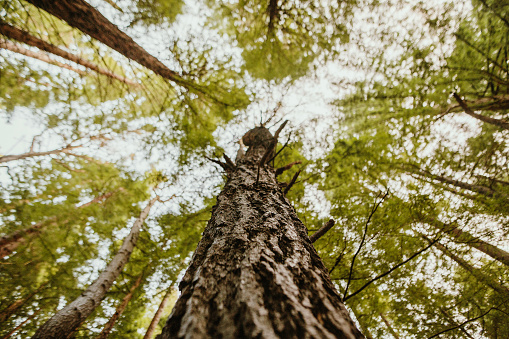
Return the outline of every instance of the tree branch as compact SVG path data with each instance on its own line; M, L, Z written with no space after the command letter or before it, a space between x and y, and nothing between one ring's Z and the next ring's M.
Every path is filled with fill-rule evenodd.
M503 129L509 129L509 123L499 119L496 119L492 118L476 113L466 105L466 104L457 93L453 93L453 96L465 112L467 114L477 119L490 124L494 125Z
M370 281L368 282L359 289L353 293L344 298L343 301L345 301L358 294L359 293L371 284L376 281L380 279L394 271L403 265L410 261L417 256L428 249L435 244L438 240L437 238L436 240L432 241L429 245L417 252L404 261L398 264L385 273L381 274Z
M349 278L345 290L343 299L346 300L348 289L351 282L351 277L353 272L353 268L355 263L355 260L361 249L365 241L365 240L367 233L369 223L372 217L378 208L385 199L389 193L389 189L387 191L378 203L376 201L365 224L365 226L363 236L360 244L359 247L354 255L350 268L349 274Z
M334 226L335 222L333 219L331 219L325 223L319 230L312 234L309 238L312 243L313 243L319 239L320 238Z
M429 339L435 338L436 337L442 334L455 329L460 328L466 324L473 321L477 320L483 317L488 314L491 310L496 309L493 307L492 306L489 310L477 317L470 319L467 320L462 323L444 330L435 334L428 338Z
M285 188L283 193L284 193L285 196L289 191L291 188L295 183L301 171L299 170L293 177L291 181L289 183Z
M296 161L289 164L279 168L275 170L275 175L276 177L280 175L287 170L291 169L294 165L303 163L301 162L303 161Z

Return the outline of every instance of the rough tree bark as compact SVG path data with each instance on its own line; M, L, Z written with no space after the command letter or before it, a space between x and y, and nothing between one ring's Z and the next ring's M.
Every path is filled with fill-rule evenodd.
M0 34L17 41L22 42L30 46L35 47L63 58L78 64L94 71L98 73L132 86L140 86L140 85L124 77L118 75L91 62L64 50L32 35L29 33L12 26L0 19ZM55 64L61 67L66 68L81 74L85 74L87 73L69 66L50 59L46 56L22 48L6 41L3 41L0 45L0 47L38 59L48 63Z
M124 297L122 301L118 306L114 314L105 325L103 329L100 334L95 339L106 339L109 335L115 324L118 320L126 308L128 304L132 298L136 289L138 288L142 281L144 273L140 274L135 282L131 287L128 293Z
M211 217L189 267L179 286L181 294L159 338L364 338L351 319L331 281L326 269L308 237L306 229L276 181L274 168L269 164L261 164L260 159L270 159L275 145L274 138L265 127L257 127L243 136L243 143L250 148L228 172L228 180L223 190L219 195Z
M149 213L150 209L158 199L158 197L151 199L138 218L134 223L129 234L124 240L122 246L105 269L99 276L96 281L89 286L80 296L57 313L38 329L33 338L69 338L83 321L89 316L100 303L128 261L137 241L142 226Z

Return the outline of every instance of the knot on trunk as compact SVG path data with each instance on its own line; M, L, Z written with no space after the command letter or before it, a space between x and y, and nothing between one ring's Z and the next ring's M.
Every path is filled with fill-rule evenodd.
M256 127L252 129L245 134L242 139L244 145L251 147L257 147L262 146L266 148L270 145L273 139L272 135L267 128L263 127Z

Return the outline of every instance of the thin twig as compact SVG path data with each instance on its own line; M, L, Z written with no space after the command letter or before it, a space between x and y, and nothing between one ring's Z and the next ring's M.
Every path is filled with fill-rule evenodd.
M368 282L359 289L353 293L345 297L344 297L343 301L345 301L358 294L372 283L384 277L408 262L420 254L428 249L438 241L438 239L437 239L433 241L427 246L415 253L414 254L404 261L398 264L392 268L388 271L381 274L370 281Z
M457 325L458 326L451 327L435 334L428 338L429 339L435 338L436 337L446 332L459 328L468 323L479 319L483 317L488 314L491 310L496 309L493 307L492 306L489 310L477 317L470 319L467 320L462 323Z
M283 150L288 144L290 140L291 136L291 131L290 133L287 140L280 150L268 161L266 162L268 163L272 162Z
M389 189L387 191L378 203L376 201L371 211L365 224L363 236L360 244L355 254L354 254L350 268L349 274L349 278L345 290L343 299L346 300L348 289L351 282L351 277L353 272L353 268L355 263L355 260L361 249L364 244L368 229L368 226L370 222L372 217L378 208L385 199L389 193Z

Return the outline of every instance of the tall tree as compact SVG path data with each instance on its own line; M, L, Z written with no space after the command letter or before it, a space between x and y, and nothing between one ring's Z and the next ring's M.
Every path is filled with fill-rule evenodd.
M123 243L118 252L94 283L87 288L79 297L58 312L41 327L38 329L33 338L67 338L71 336L79 325L93 312L115 281L128 261L133 250L136 245L139 235L142 226L149 214L150 210L159 198L156 196L150 200L144 209L134 223L128 236L124 239Z
M276 179L274 169L268 161L273 157L279 131L273 137L265 127L257 127L244 135L243 144L249 147L244 156L237 157L236 164L229 160L223 165L228 174L228 181L217 199L217 203L190 265L179 286L181 294L159 338L210 337L290 337L304 335L315 338L364 338L351 320L307 234L307 230L286 198Z

